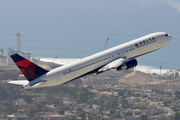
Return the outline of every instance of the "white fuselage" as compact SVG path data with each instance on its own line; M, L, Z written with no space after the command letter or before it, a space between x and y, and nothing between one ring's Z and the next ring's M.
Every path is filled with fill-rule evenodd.
M131 41L112 48L95 54L84 58L82 59L67 65L59 67L50 71L47 73L35 79L39 80L48 80L39 86L40 87L53 86L62 84L77 78L90 73L110 63L111 62L120 58L125 58L125 60L131 59L156 50L166 45L172 38L172 36L163 32L156 32L158 33L153 33L137 39ZM28 88L32 88L28 85L25 89Z

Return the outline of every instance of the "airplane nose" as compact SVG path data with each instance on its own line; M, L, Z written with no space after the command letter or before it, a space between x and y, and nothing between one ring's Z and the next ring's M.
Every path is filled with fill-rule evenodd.
M167 36L169 41L172 39L172 35L168 34L168 36Z

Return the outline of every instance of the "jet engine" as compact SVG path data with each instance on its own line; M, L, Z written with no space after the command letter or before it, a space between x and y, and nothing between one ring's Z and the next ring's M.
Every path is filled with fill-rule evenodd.
M137 64L138 64L136 59L132 58L134 59L131 59L127 61L122 65L117 68L117 70L126 70L133 67L137 66Z

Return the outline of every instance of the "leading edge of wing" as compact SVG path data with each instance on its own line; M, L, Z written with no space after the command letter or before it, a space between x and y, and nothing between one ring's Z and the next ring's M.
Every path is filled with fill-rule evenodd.
M29 83L29 81L27 80L14 80L7 82L11 84L21 85L25 85Z

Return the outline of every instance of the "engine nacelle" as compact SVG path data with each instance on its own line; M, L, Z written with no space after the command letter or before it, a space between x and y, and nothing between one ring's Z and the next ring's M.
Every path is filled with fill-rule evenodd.
M133 67L137 66L137 64L138 64L136 59L132 58L134 59L131 59L127 61L122 65L117 68L117 70L126 70Z

